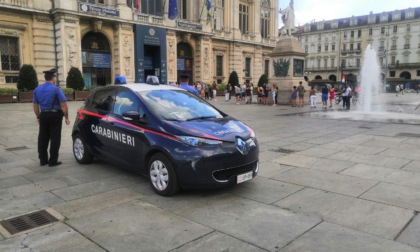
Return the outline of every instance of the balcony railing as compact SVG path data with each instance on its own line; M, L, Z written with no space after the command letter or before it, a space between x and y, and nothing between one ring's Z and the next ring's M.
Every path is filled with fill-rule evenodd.
M410 44L404 44L404 49L410 49Z
M384 46L380 46L378 50L380 51L384 51L385 47L384 49Z
M163 23L163 17L150 15L141 13L134 13L134 19L137 21L144 23L150 23L162 25Z
M397 46L395 45L391 45L391 50L396 50L397 48Z
M0 4L10 5L24 7L28 7L29 5L29 0L0 0Z

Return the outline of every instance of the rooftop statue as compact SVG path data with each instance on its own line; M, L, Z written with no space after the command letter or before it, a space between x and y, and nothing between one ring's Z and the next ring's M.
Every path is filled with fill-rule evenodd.
M283 10L280 9L279 12L282 16L281 17L283 24L284 24L280 31L280 35L287 35L292 36L292 31L294 30L295 26L295 17L293 4L293 0L291 0L289 6Z

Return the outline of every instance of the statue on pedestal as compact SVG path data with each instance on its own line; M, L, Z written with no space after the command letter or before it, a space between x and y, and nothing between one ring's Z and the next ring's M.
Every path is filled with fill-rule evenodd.
M280 9L279 12L282 16L281 17L283 24L284 24L280 31L280 35L287 35L292 36L292 31L294 30L295 26L295 17L293 4L293 0L291 0L289 6L283 10Z

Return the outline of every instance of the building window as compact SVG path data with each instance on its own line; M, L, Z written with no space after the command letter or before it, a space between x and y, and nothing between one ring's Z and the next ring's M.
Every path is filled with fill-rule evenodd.
M324 59L324 68L328 68L328 59L326 59L328 58Z
M319 45L318 48L318 52L321 52L321 45Z
M214 4L214 9L213 18L214 16L213 22L213 26L215 30L222 30L224 26L224 0L216 0Z
M420 76L420 70L417 70L417 76Z
M319 58L317 61L317 68L320 69L321 67L321 61Z
M406 13L406 18L410 18L414 17L414 12L412 11Z
M341 67L344 68L346 67L346 61L344 58L341 63Z
M332 49L330 50L335 51L335 44L332 44Z
M308 46L306 44L305 49L305 53L308 53Z
M407 24L407 26L406 31L409 32L410 32L410 24Z
M381 27L381 35L384 35L385 33L385 27Z
M391 56L391 65L395 65L396 60L396 56Z
M331 68L334 68L335 66L335 60L333 57L331 60Z
M399 19L399 15L400 16L397 12L397 14L394 14L394 19Z
M357 43L357 50L361 50L361 43Z
M343 51L346 51L346 44L343 44Z
M179 1L178 2L178 14L179 12L178 17L180 19L184 19L185 21L188 17L187 12L188 9L187 8L187 0L181 0ZM142 4L145 1L149 1L147 0L142 0ZM151 2L153 2L152 0Z
M270 61L271 60L265 60L264 73L268 78L269 75Z
M358 38L362 37L361 36L361 32L363 31L359 30L358 31Z
M19 71L20 65L19 46L19 42L18 38L12 37L8 37L0 36L0 52L1 70L4 71Z
M372 28L369 28L369 36L372 36L373 32Z
M390 71L389 73L390 77L395 77L395 71Z
M250 77L251 75L251 58L246 58L245 63L245 75L246 77Z
M353 51L354 49L353 44L350 44L350 51Z
M270 4L268 0L264 0L262 1L261 2L261 34L262 38L267 38L269 37L270 25Z
M359 67L360 67L360 59L356 59L356 66Z
M141 3L141 13L158 16L162 16L163 15L162 10L162 0L150 1L146 0L142 0ZM181 0L180 2L182 2Z
M328 45L325 45L325 51L328 51Z
M393 26L393 33L397 33L398 26Z
M354 31L351 31L350 37L353 38L354 38Z
M216 76L223 76L223 56L219 55L217 55L216 58Z
M386 14L382 15L381 20L383 21L387 21L388 20L388 16L389 15Z
M346 37L347 39L347 31L344 31L343 35L345 39Z
M248 32L248 28L249 10L249 6L244 4L240 4L239 7L239 28L242 34L247 34Z

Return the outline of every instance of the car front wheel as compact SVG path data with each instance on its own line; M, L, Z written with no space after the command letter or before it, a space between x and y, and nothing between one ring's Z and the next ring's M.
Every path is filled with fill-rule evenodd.
M93 156L89 151L86 146L86 144L84 140L80 135L81 134L78 134L73 137L73 153L75 158L77 162L83 164L87 164L91 162L93 158Z
M158 154L153 155L149 162L149 177L151 185L154 191L158 194L162 196L170 196L176 194L180 189L177 177L172 164L170 160L166 156L161 153L156 153Z

